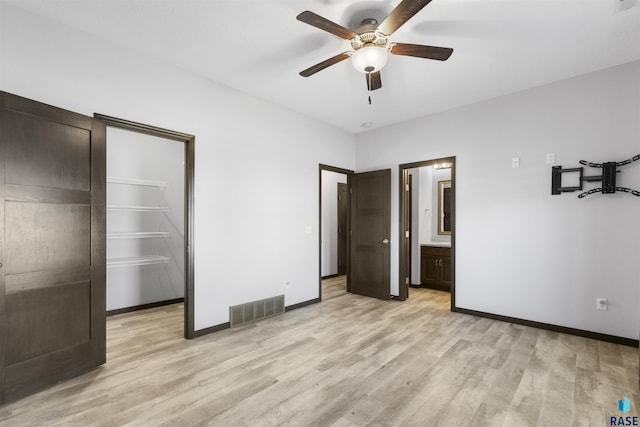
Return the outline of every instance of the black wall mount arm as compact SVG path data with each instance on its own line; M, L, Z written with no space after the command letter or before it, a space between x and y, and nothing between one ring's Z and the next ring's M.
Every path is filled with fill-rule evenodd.
M552 195L556 195L560 194L564 192L572 192L580 190L581 191L583 189L582 184L584 180L582 167L575 168L563 169L562 166L552 166ZM562 187L562 173L574 173L579 172L578 186L566 187Z
M617 168L631 163L640 160L640 153L632 158L619 162L592 163L581 159L579 163L585 166L602 169L601 175L585 176L583 172L583 167L564 169L560 166L552 166L552 187L551 191L552 195L557 195L566 192L583 191L583 182L602 182L602 187L589 190L581 193L577 197L582 198L595 193L612 194L617 191L629 193L640 197L640 191L634 190L624 187L620 187L616 185L616 174L620 172ZM579 173L578 185L570 187L562 187L562 174L567 172L575 173Z

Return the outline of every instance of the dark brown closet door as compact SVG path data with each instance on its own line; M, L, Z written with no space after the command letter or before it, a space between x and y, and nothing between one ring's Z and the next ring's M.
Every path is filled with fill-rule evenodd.
M391 171L388 169L349 175L352 190L350 213L351 236L350 277L350 291L357 294L382 299L390 299L390 245L391 199L390 195L391 177Z
M6 93L0 93L0 264L0 402L14 400L62 380L87 371L105 362L105 127L91 118Z

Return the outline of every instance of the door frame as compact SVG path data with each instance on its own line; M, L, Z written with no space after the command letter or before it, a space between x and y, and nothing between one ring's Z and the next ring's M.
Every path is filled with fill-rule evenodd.
M408 285L405 284L405 277L411 277L411 272L407 266L407 256L410 260L411 249L408 244L405 231L409 229L409 237L411 233L409 219L410 212L409 212L406 187L408 184L409 169L432 165L445 162L451 163L451 186L452 190L451 209L451 298L450 308L452 312L455 308L455 252L456 230L456 156L451 156L435 159L403 164L399 164L399 240L401 243L399 246L399 300L404 301L408 297L407 292Z
M174 131L101 114L95 113L94 118L104 122L106 126L127 130L172 140L185 144L185 213L184 217L185 243L185 278L184 301L184 337L188 339L195 338L194 321L194 247L193 243L194 233L194 169L195 135Z
M336 238L338 243L337 258L338 263L337 270L337 276L346 275L347 257L347 250L349 249L347 246L348 218L349 211L348 207L349 199L349 188L347 183L337 182L337 209L338 217L337 221L338 229L338 235ZM341 260L340 256L341 252L340 235L340 208L342 204L345 211L345 216L343 226L344 239L343 258L344 264L342 267L345 273L341 275ZM345 192L347 197L344 200L340 199L341 189Z
M319 206L318 229L318 237L319 259L318 258L319 295L318 299L322 301L322 188L322 172L326 171L339 173L347 175L347 230L350 230L350 207L351 191L349 176L355 173L353 170L346 169L323 164L319 164ZM351 242L350 237L350 233L347 233L346 240L347 251L346 255L347 265L346 271L347 283L347 292L350 292L350 248Z

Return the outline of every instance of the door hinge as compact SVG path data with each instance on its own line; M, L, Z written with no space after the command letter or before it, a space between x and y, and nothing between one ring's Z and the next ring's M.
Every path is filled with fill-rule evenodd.
M408 238L410 237L410 235L409 231L405 231L405 237Z
M405 187L405 191L408 192L410 191L410 187L409 184L406 184Z
M409 285L410 281L409 283L409 279L407 276L405 279L405 284L408 285Z

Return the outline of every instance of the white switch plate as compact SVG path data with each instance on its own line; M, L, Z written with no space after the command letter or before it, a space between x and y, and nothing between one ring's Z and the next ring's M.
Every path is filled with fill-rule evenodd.
M546 163L549 164L554 164L555 162L555 153L547 153L546 156Z
M305 234L310 235L308 234L312 234L312 227L310 226L306 226L304 230Z
M518 157L513 157L511 163L512 168L519 168L520 164L520 158Z

